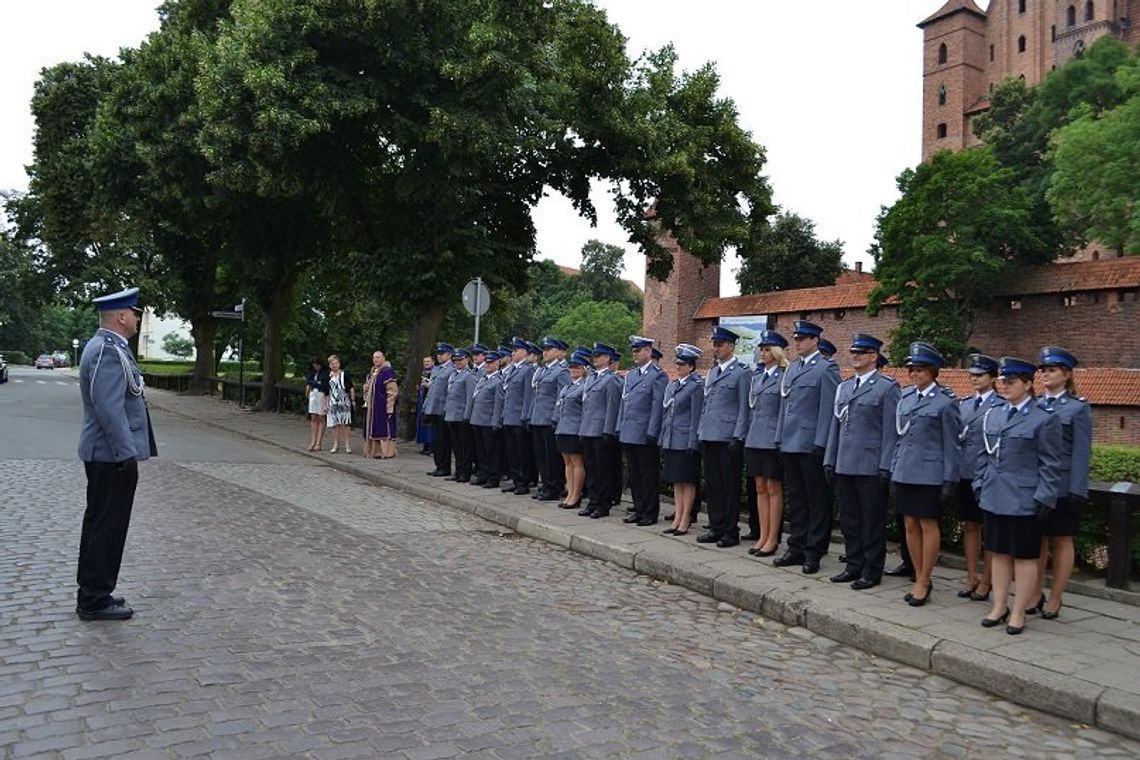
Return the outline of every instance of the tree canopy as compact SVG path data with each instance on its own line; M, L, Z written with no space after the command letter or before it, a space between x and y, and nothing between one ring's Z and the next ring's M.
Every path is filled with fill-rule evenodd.
M741 292L745 294L832 285L843 270L843 245L841 241L822 242L815 236L815 223L792 212L780 212L770 227L764 229L754 247L739 252L741 266L736 275Z

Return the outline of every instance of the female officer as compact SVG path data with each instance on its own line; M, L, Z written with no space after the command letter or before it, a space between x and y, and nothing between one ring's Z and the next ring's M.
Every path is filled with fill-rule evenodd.
M928 601L932 588L931 576L940 548L939 519L942 505L954 497L959 476L959 452L958 448L959 418L957 401L949 390L935 381L944 359L933 346L924 342L915 342L910 345L906 364L911 385L902 390L895 419L898 438L891 466L891 482L898 511L904 516L906 540L915 570L915 584L903 599L911 606L922 606Z
M999 363L991 357L981 354L972 354L969 358L968 372L974 393L958 401L962 428L958 436L961 446L961 467L957 495L958 515L963 531L963 541L967 570L964 588L957 593L959 597L982 602L989 598L991 582L991 561L988 553L984 554L982 575L977 575L977 564L982 555L982 529L985 515L975 500L972 484L976 471L978 457L982 447L981 423L986 411L995 406L1001 406L1004 402L994 389Z
M687 533L693 518L692 512L701 470L698 430L704 399L702 378L694 371L702 350L690 344L681 344L676 347L675 361L677 376L666 388L664 395L660 445L664 453L664 480L673 484L675 509L671 527L665 530L666 534L683 535Z
M775 330L766 330L761 333L758 343L759 364L751 382L749 401L751 418L745 444L745 468L747 476L754 478L757 496L760 530L756 545L748 550L750 555L765 557L774 555L778 547L782 523L783 501L783 473L779 450L775 438L781 400L780 389L781 376L788 364L784 351L788 344L786 339Z
M1079 359L1062 347L1048 346L1040 349L1039 370L1046 391L1038 405L1061 421L1062 441L1057 507L1042 524L1043 536L1038 567L1037 593L1030 597L1038 599L1036 608L1044 619L1056 619L1063 603L1062 596L1072 572L1075 552L1073 538L1079 527L1081 507L1086 506L1092 437L1092 419L1090 407L1077 393L1073 374ZM1050 539L1052 539L1053 576L1047 605L1042 590L1048 557Z
M1034 592L1037 588L1038 558L1041 552L1043 522L1056 505L1060 476L1061 428L1060 419L1033 403L1032 388L1036 365L1013 357L1002 357L998 367L1006 404L987 410L982 423L983 444L973 484L978 501L985 514L984 533L985 549L992 553L993 601L989 615L981 620L982 627L993 628L1009 618L1006 630L1009 635L1019 634L1024 630L1027 608L1035 601ZM1017 582L1012 613L1007 603L1011 578Z
M558 506L565 509L576 509L580 507L585 481L585 472L582 443L579 433L581 424L583 391L590 359L588 355L576 352L567 360L570 382L560 388L553 413L554 435L557 449L561 454L564 462L567 496Z

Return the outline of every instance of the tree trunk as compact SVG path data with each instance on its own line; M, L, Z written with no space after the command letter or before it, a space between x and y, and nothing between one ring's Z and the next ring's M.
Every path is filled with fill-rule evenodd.
M293 303L293 294L296 282L296 268L291 266L285 266L286 271L280 275L267 303L262 307L265 321L263 335L261 398L258 408L263 411L274 411L276 407L276 383L283 379L283 331L286 317Z
M416 435L416 404L422 369L421 358L432 353L433 344L447 312L442 304L436 302L423 310L414 320L410 328L407 347L405 380L401 383L397 405L400 421L399 427L403 440L414 440Z
M195 360L189 392L195 395L201 395L208 392L209 388L208 378L215 375L216 369L214 344L217 332L217 325L212 316L207 315L195 315L191 317L191 332L195 345Z

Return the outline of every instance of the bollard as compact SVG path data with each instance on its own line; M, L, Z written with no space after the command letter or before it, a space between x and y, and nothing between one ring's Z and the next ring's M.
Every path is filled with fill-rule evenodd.
M1138 496L1132 492L1137 489L1135 484L1124 482L1118 482L1109 489L1108 507L1109 558L1105 584L1110 588L1127 589L1131 571L1131 528L1133 503Z

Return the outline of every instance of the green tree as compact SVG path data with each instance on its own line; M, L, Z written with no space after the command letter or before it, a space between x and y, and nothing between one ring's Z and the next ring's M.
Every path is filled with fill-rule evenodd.
M898 300L905 327L892 333L889 352L893 360L900 361L910 340L919 337L935 344L949 359L963 355L978 309L986 305L1021 251L1039 246L1032 222L1032 202L1024 188L1017 185L1012 171L999 165L990 146L955 152L942 151L915 169L903 171L897 182L902 198L879 215L872 253L876 260L876 285L869 298L868 311L874 316L889 297ZM937 335L926 332L937 326Z
M624 304L613 302L600 302L587 301L578 304L557 321L551 330L554 334L571 345L592 345L596 340L621 350L628 345L628 336L637 333L641 326L641 314L630 311ZM623 356L623 363L629 364L629 355Z
M625 303L629 300L630 294L628 285L621 277L624 267L624 249L619 246L604 243L592 238L581 249L582 260L580 268L582 285L589 293L592 299L598 301L612 301Z
M841 241L824 242L817 239L813 222L794 213L780 212L771 226L763 231L754 247L740 253L741 265L735 276L743 294L833 285L843 270L843 246Z
M161 343L163 351L176 357L183 358L189 357L193 354L195 347L194 341L178 333L173 332L165 334Z

